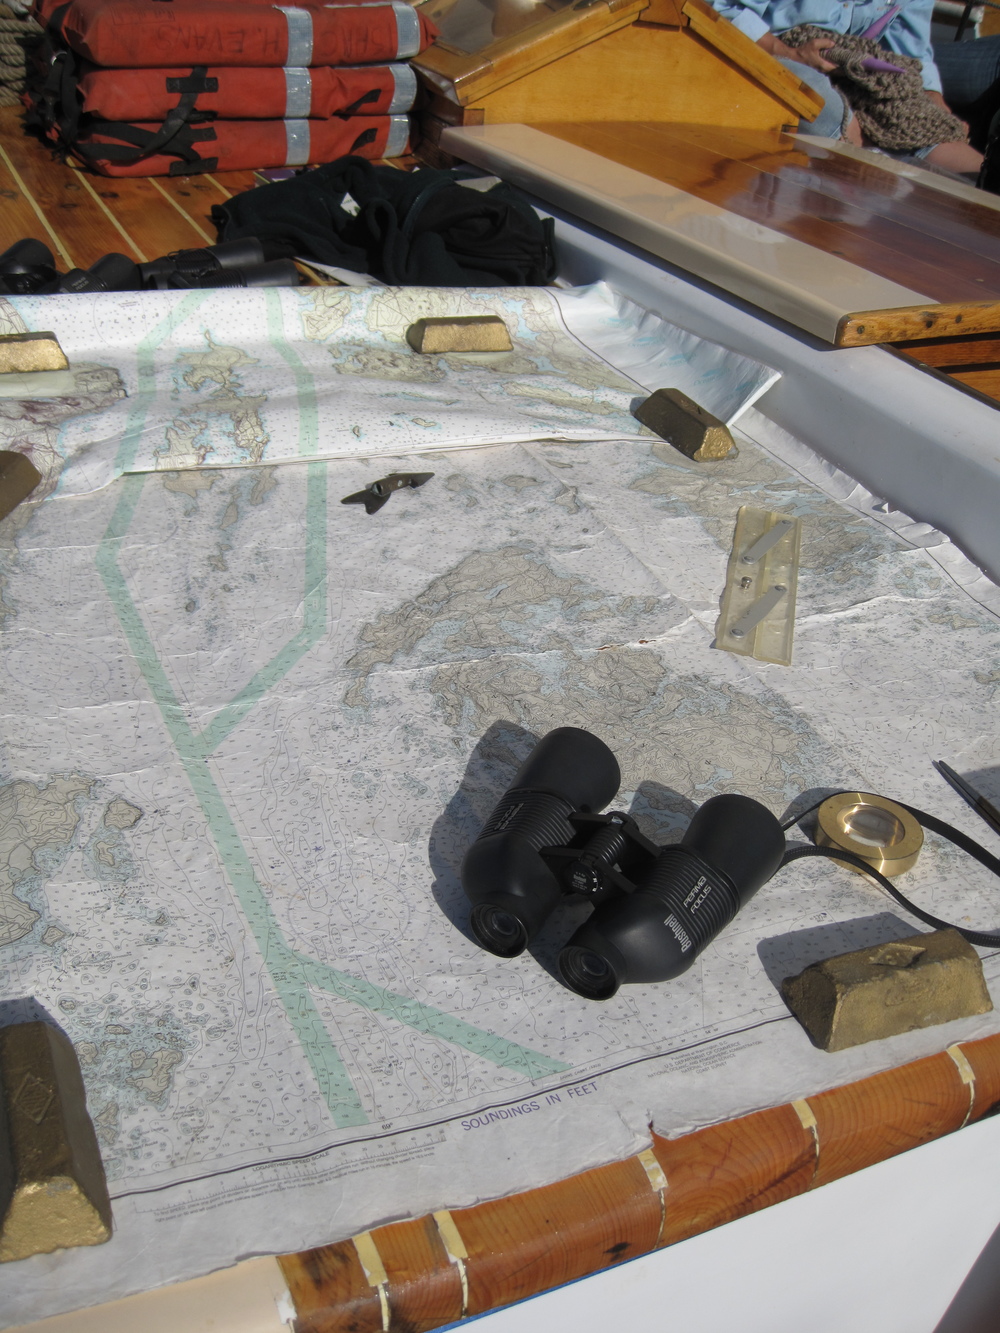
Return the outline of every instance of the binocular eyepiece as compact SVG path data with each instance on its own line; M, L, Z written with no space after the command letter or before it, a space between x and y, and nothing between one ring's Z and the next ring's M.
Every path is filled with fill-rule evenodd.
M45 244L32 238L26 238L19 241L0 254L0 295L30 295L39 291L56 277L55 262L51 251Z
M524 950L560 901L568 895L592 902L596 910L563 947L558 964L566 985L589 999L609 999L624 983L665 981L680 975L780 866L785 852L785 836L776 818L763 805L741 794L710 798L695 815L679 844L661 848L644 837L629 815L620 812L598 813L617 793L622 775L614 755L601 740L581 728L563 727L547 733L524 763L464 858L460 877L473 906L470 925L480 945L500 957L513 957Z

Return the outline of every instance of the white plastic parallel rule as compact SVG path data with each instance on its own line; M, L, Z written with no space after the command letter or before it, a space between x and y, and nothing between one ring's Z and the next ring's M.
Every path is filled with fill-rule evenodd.
M775 664L790 665L792 658L796 596L801 539L801 520L781 513L744 506L739 510L716 633L716 648Z

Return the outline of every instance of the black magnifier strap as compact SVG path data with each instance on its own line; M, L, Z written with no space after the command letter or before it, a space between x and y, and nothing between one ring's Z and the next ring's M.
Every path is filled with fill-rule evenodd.
M801 844L790 847L783 858L782 867L802 858L813 856L827 857L855 867L869 876L909 913L937 929L955 929L970 943L986 948L1000 947L1000 933L989 933L972 930L940 919L918 907L897 889L890 879L883 875L862 857L851 852L834 848ZM1000 860L962 832L933 816L900 802L895 803L909 813L924 827L953 843L976 860L995 875L1000 876ZM831 793L781 825L785 830L800 822L833 795L852 794L847 792Z

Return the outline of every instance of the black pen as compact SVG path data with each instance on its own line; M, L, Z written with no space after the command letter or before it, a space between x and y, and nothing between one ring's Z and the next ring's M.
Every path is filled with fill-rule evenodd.
M933 761L933 765L941 775L996 832L1000 834L1000 810L949 766L942 761Z

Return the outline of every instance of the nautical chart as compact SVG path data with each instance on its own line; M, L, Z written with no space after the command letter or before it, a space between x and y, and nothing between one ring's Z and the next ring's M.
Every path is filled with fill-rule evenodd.
M782 1005L776 985L815 958L919 929L858 877L831 866L793 866L770 883L686 975L668 986L626 987L606 1005L573 996L554 977L555 957L582 909L561 909L520 959L487 956L471 939L458 869L464 850L538 735L563 723L591 728L617 752L625 778L619 799L660 842L677 838L697 804L718 791L745 791L780 813L803 791L859 785L938 811L983 841L988 836L931 771L928 756L952 755L964 770L996 766L1000 742L983 724L998 691L998 621L958 591L924 553L838 505L744 436L737 455L706 470L645 433L614 440L529 441L442 453L268 463L226 468L165 466L163 448L182 438L253 453L278 389L255 382L251 362L272 354L215 326L172 356L176 396L169 421L142 387L143 364L108 350L87 394L61 406L4 405L7 443L49 459L42 501L24 504L0 526L0 1017L46 1013L70 1035L80 1056L114 1201L116 1233L107 1246L32 1259L0 1270L5 1324L201 1272L250 1254L304 1248L398 1217L531 1186L641 1148L651 1123L673 1133L835 1085L998 1027L993 1014L831 1056L815 1051ZM712 635L736 510L745 501L799 514L805 531L793 668L769 666L712 650ZM993 887L949 847L926 847L909 890L941 915L996 927ZM312 337L336 376L385 372L383 344L345 337L338 306L315 297L296 355ZM138 452L115 482L85 494L59 490L86 434ZM389 470L435 470L421 490L398 492L375 517L338 501ZM616 404L633 391L591 357L587 393ZM452 372L411 383L444 393ZM325 429L305 403L300 429Z
M699 339L629 304L599 285L562 292L546 289L320 288L115 294L95 299L57 296L0 303L0 331L55 327L76 372L76 387L63 396L58 437L60 495L90 492L124 473L271 463L297 458L368 456L542 439L586 440L642 436L644 429L629 412L641 389L594 350L592 345L625 337L648 375L667 376L727 421L778 378L768 367ZM419 317L433 315L495 314L503 318L516 344L510 353L420 356L405 341L406 328ZM66 410L68 398L99 391L120 399L99 416Z

